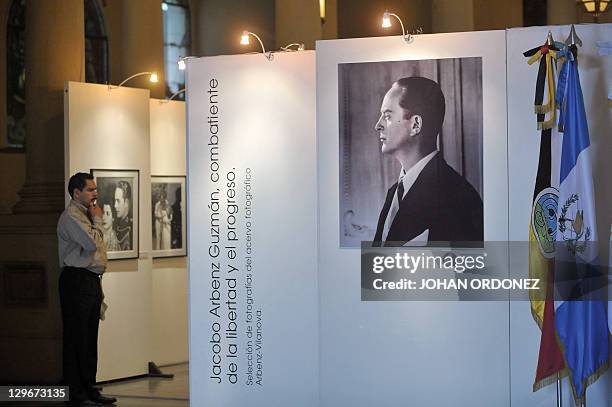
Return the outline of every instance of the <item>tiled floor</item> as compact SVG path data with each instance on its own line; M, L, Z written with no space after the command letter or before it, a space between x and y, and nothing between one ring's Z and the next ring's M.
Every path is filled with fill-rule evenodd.
M116 405L122 407L155 407L159 406L168 407L185 407L189 406L189 375L188 364L181 364L172 366L162 367L161 370L165 373L171 373L175 375L173 379L153 378L146 378L129 380L107 384L103 385L103 394L118 398Z
M162 373L171 373L175 375L173 379L153 378L144 378L128 380L112 383L104 384L102 392L104 395L116 397L118 401L115 405L121 407L189 407L189 375L188 364L161 367ZM64 406L64 403L56 403L43 402L27 404L28 407L55 407ZM0 402L0 405L6 406L26 407L25 403L10 403L4 404Z

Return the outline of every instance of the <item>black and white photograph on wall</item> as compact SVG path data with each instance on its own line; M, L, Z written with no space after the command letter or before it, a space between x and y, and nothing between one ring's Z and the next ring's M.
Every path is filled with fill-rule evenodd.
M91 173L95 178L98 194L97 205L102 209L103 233L109 260L138 258L139 238L138 234L139 182L139 170L118 170L92 169Z
M186 224L185 191L185 177L159 176L151 176L152 239L153 257L165 257L186 256Z
M374 246L443 245L455 242L481 242L483 238L483 130L482 57L338 64L340 195L340 248L360 247L362 241L373 242Z

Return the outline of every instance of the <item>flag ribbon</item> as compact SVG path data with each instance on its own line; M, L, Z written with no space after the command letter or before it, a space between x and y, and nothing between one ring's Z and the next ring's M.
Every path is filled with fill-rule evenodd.
M556 120L556 116L555 93L556 95L554 70L555 66L556 54L559 49L554 41L549 41L543 45L524 52L524 56L529 58L527 63L531 65L539 60L539 66L534 105L534 111L537 115L537 122L538 130L543 130L551 128L555 125ZM545 89L547 87L547 101L543 104ZM550 113L549 118L546 120L546 113Z

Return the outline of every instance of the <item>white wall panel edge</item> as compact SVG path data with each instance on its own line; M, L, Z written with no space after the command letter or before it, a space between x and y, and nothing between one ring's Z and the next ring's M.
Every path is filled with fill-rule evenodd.
M159 365L174 364L188 361L188 290L187 259L182 257L176 258L152 258L152 302L154 353L152 360ZM149 102L150 111L151 159L151 176L186 176L186 132L185 101L170 101L151 98Z

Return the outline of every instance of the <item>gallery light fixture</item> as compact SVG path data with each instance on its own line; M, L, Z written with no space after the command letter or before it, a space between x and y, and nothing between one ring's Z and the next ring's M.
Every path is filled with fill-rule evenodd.
M587 13L592 15L594 19L594 22L598 22L599 15L600 15L608 11L609 9L610 0L577 0L576 2L578 6L582 6Z
M186 90L186 88L182 88L182 89L176 92L172 95L171 96L168 100L172 100L178 96L178 95L183 94Z
M305 46L304 43L291 43L287 45L280 48L283 51L303 51L305 50ZM294 46L297 49L293 49Z
M132 75L124 80L118 85L116 86L108 85L109 89L114 88L118 88L122 86L127 82L134 78L142 76L149 75L149 81L152 83L156 83L159 81L157 73L155 72L145 71L147 72L142 72Z
M263 43L258 35L252 32L245 30L242 33L240 44L245 45L250 45L249 36L252 36L256 38L260 44L261 48L264 55L269 61L273 61L273 55L271 51L267 52L266 51L264 46Z
M319 0L319 11L320 15L321 23L324 24L326 20L326 4L325 0Z
M188 59L197 58L193 56L186 56L184 57L179 57L178 62L177 60L178 68L179 70L184 71L186 68L186 60Z
M407 43L411 43L414 39L412 35L405 30L403 23L399 16L397 14L389 12L388 10L385 10L384 14L383 12L382 25L380 25L384 28L388 28L392 26L391 21L391 16L397 19L401 26L403 40Z
M183 88L173 94L168 98L158 101L161 103L167 103L171 101L178 96L186 92L186 88Z

